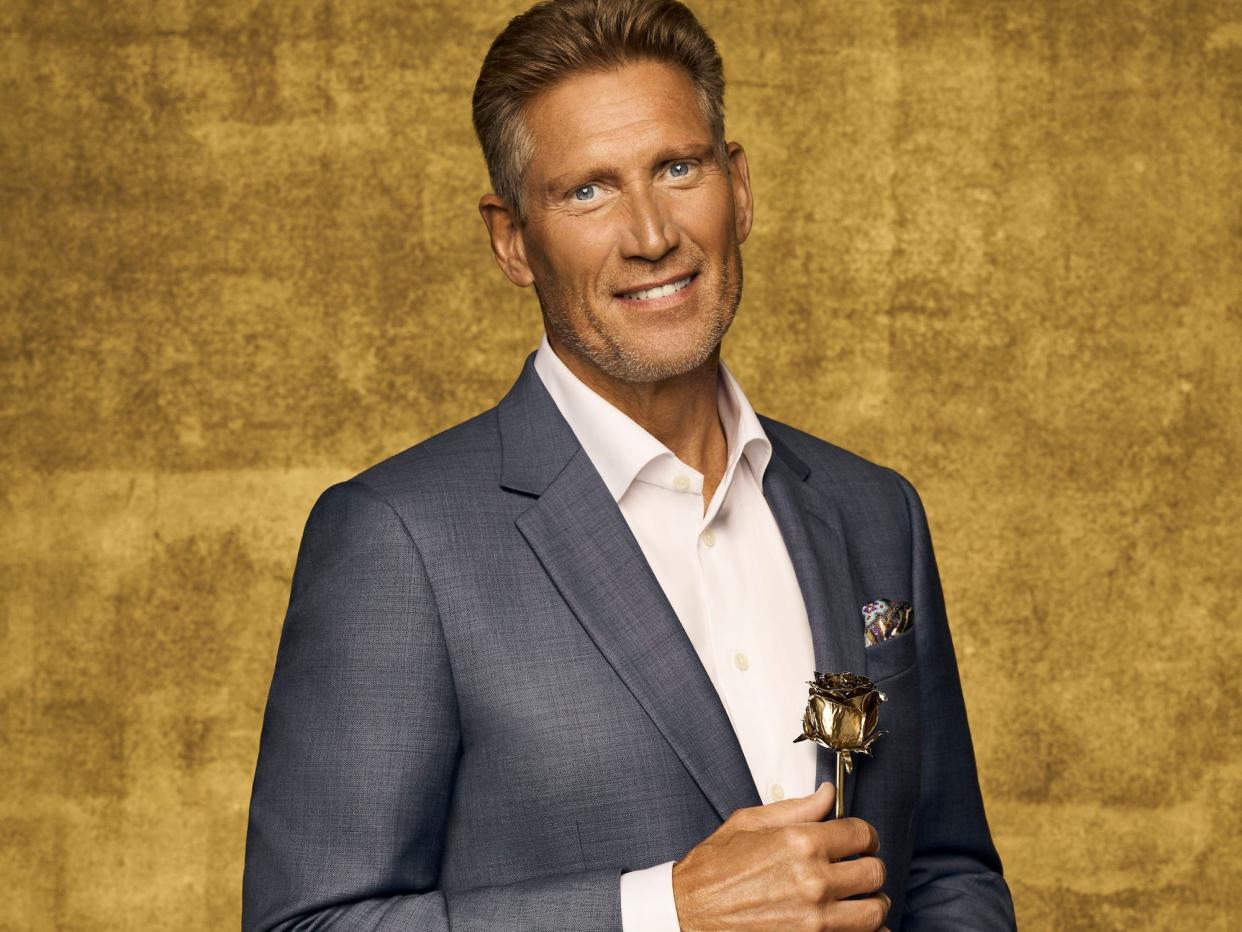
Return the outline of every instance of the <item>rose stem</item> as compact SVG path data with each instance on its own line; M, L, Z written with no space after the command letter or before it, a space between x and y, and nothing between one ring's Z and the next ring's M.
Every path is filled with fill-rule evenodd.
M844 791L845 769L845 761L844 754L839 751L836 754L836 786L835 817L838 819L842 818L844 813Z

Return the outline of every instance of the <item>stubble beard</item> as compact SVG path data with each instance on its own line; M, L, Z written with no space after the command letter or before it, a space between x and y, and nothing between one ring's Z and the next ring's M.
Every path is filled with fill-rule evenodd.
M716 350L731 325L741 300L743 281L743 268L739 244L734 243L732 268L737 275L730 275L730 264L724 264L720 271L724 286L691 351L687 354L670 358L645 355L617 339L616 334L606 327L586 296L580 294L574 299L579 317L589 325L585 330L594 340L585 340L582 333L574 329L563 307L549 307L539 289L535 288L547 327L562 345L618 381L641 383L653 382L684 374L704 364Z

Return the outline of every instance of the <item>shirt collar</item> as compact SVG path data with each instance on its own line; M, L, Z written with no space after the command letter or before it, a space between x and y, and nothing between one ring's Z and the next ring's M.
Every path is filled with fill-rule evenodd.
M652 461L664 457L680 462L670 450L646 430L580 380L556 354L550 345L545 331L536 352L534 366L538 375L616 501L620 500L640 472ZM771 457L772 447L753 409L737 381L724 363L720 360L717 396L718 411L726 436L728 455L725 476L730 474L737 458L745 456L753 474L760 480Z

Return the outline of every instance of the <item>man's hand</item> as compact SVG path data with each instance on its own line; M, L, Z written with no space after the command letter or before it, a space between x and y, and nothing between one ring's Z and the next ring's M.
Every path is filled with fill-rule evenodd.
M780 930L784 932L868 932L881 928L891 902L879 889L885 881L885 866L878 857L865 856L849 861L839 860L854 855L873 855L880 845L877 831L868 823L855 817L822 822L833 809L836 789L826 781L813 795L735 810L719 828L672 866L672 878L677 915L682 932L716 932L720 930ZM863 893L875 894L852 901L844 898Z

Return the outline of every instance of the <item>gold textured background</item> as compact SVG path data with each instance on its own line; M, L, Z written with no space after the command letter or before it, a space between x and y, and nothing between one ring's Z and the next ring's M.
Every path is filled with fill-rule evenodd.
M758 409L902 470L922 491L933 525L992 824L1025 929L1226 929L1242 860L1242 731L1239 727L1240 507L1242 5L1236 2L702 2L693 3L726 57L729 135L748 146L759 214L746 256L745 300L724 352ZM491 261L475 203L488 184L469 120L469 96L487 44L522 3L46 2L0 2L0 509L0 825L1 929L236 929L246 816L262 712L300 533L312 501L325 486L495 403L541 332L533 293L508 286Z

